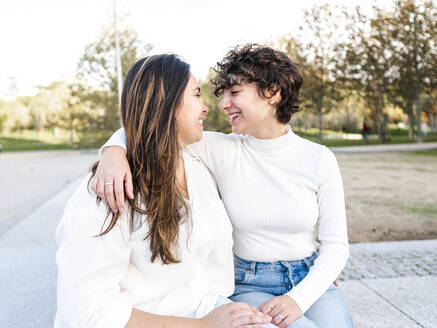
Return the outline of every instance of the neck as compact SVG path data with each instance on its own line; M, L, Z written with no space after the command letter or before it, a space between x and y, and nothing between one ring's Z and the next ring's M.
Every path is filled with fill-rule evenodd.
M263 126L252 133L247 133L250 135L258 139L272 139L277 138L287 133L287 129L285 125L278 123L274 123L276 124L268 125L263 125Z

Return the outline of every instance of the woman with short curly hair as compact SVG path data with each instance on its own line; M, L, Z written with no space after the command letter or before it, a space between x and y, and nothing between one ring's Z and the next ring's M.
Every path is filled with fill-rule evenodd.
M293 114L299 110L297 104L303 79L299 67L283 52L264 46L249 44L232 49L215 68L216 75L213 81L216 95L221 96L219 107L229 116L233 134L205 132L202 141L189 146L190 151L203 161L215 177L221 196L234 228L235 277L236 286L232 300L252 303L273 318L272 323L279 327L325 327L340 328L353 326L349 313L342 296L333 283L345 266L349 254L343 188L340 172L334 155L327 147L308 141L294 134L288 124ZM111 181L117 176L129 172L126 163L120 169L112 170L111 165L125 163L124 152L112 146L104 152L98 178ZM105 146L116 145L123 146L120 131ZM317 228L320 244L320 252L316 238Z

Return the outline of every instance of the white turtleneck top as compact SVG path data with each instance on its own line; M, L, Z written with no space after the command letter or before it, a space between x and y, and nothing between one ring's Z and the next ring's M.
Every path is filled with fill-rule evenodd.
M306 277L288 293L297 303L304 312L324 293L341 272L345 265L349 254L343 189L339 168L333 153L326 147L306 140L296 135L288 128L287 134L277 138L262 140L251 136L210 132L204 132L202 141L189 146L189 150L201 159L210 170L216 179L220 194L233 225L234 253L239 257L247 260L264 262L300 260L312 254L317 249L316 236L316 226L318 222L318 238L321 243L320 253ZM124 130L118 130L104 146L116 145L124 147Z

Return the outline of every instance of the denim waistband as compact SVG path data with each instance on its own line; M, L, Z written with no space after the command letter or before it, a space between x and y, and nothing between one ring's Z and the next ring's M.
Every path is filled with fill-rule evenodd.
M318 257L319 253L316 251L311 255L301 260L291 261L262 262L252 261L247 260L237 257L239 256L234 255L234 259L235 267L242 269L254 271L285 271L291 268L302 266L305 266L309 268L313 265L315 259Z

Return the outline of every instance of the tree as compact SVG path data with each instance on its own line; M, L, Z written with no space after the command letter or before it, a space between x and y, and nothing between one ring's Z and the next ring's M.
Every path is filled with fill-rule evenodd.
M209 108L209 112L204 122L205 130L212 131L227 133L231 133L231 127L228 116L221 110L219 108L219 98L216 97L213 92L213 87L210 81L214 74L212 70L210 70L207 79L203 81L198 81L201 88L201 98L205 105Z
M7 114L5 108L5 101L4 101L0 99L0 133L3 132L6 120L7 120Z
M378 138L382 141L386 140L385 128L387 121L387 116L384 112L384 108L387 100L387 96L393 83L395 69L392 63L392 57L393 51L391 41L392 33L392 29L389 18L383 10L374 6L374 16L370 17L362 12L358 6L354 15L347 15L350 21L349 28L350 33L349 42L344 44L346 51L346 64L344 70L348 79L355 87L361 91L365 103L372 109L373 119L377 125Z
M83 92L83 85L72 83L65 86L65 90L66 96L64 100L63 108L57 113L57 122L56 126L68 130L70 134L70 147L74 144L76 134L80 131L89 131L96 127L96 122L98 118L94 117L98 114L90 110L89 104L83 102L80 98L80 96Z
M87 45L81 58L78 65L78 78L84 87L81 89L77 89L77 95L82 101L90 104L94 110L104 112L100 117L99 124L100 128L113 131L119 127L117 77L116 73L115 46L115 32L113 26L105 26L97 40ZM128 27L122 27L119 31L119 38L121 57L122 75L125 76L129 68L140 58L146 56L153 47L149 44L145 44L140 41L136 32L132 29Z
M332 10L328 4L314 6L309 10L305 10L305 29L307 42L302 47L294 42L294 49L290 55L298 57L303 71L304 83L302 87L302 95L304 106L314 112L318 119L318 125L319 131L317 140L320 144L322 138L323 120L323 116L331 111L338 103L342 98L341 87L337 77L337 61L341 54L337 45L338 41L335 35L338 30L337 22Z
M47 86L38 86L39 90L37 94L29 99L27 106L30 117L30 126L36 130L41 131L47 128L51 128L56 126L58 122L57 123L58 114L63 108L67 94L65 83L58 81L56 81Z
M422 142L422 134L421 129L422 123L423 99L425 92L431 93L437 87L437 12L433 1L399 0L395 2L395 9L391 15L390 23L393 33L390 41L393 45L393 65L397 66L398 72L394 92L403 101L399 104L409 116L410 126L414 137L414 130L417 131L417 141ZM415 105L415 118L413 111L413 105ZM414 122L417 128L414 129ZM433 107L428 104L428 108Z

